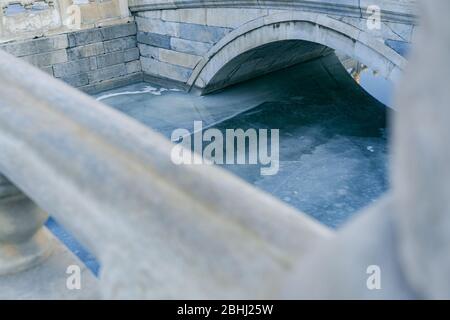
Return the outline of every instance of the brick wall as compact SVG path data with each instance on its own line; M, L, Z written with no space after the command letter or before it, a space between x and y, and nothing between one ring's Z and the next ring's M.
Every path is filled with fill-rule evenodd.
M91 29L30 40L8 43L0 45L1 49L23 59L59 79L88 93L92 93L139 81L143 79L139 51L137 46L136 35L137 31L135 22L107 27Z

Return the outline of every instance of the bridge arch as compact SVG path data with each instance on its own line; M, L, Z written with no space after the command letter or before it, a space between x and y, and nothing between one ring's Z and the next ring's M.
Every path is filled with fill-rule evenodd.
M402 73L406 64L406 59L372 35L353 26L332 18L324 14L305 12L286 12L265 16L249 22L234 30L228 34L212 47L209 51L196 66L188 82L188 86L198 88L203 93L207 93L241 81L247 80L253 71L248 68L247 79L241 71L241 76L234 79L230 78L231 73L235 74L241 63L238 58L264 46L278 47L284 42L300 42L305 46L313 44L317 47L311 47L317 57L327 52L326 49L338 50L342 53L357 60L366 65L387 79L395 81ZM300 58L314 58L309 53ZM271 64L262 62L262 66ZM233 62L235 66L229 67Z

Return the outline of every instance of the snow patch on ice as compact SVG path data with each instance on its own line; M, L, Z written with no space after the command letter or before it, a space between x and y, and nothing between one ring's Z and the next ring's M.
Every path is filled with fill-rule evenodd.
M164 92L169 91L174 92L178 92L182 91L178 89L156 88L151 86L147 86L142 89L144 90L136 91L129 91L112 93L100 96L101 97L96 98L97 101L100 101L114 97L125 95L129 95L144 94L148 93L154 95L159 96Z

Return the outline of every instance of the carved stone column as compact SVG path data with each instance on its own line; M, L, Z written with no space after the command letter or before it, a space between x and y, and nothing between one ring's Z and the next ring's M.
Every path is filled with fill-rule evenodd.
M0 174L0 275L16 273L32 267L39 263L50 255L52 242L48 230L42 227L48 215L41 210L24 194Z

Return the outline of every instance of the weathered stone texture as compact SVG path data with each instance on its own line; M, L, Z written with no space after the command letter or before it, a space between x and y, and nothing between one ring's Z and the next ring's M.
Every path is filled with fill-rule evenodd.
M70 48L71 47L81 46L89 44L103 41L103 37L102 34L99 29L88 29L90 30L86 30L72 33L68 34L69 44Z
M89 81L89 83L93 83L100 82L106 80L111 79L125 75L127 73L126 70L125 64L121 63L123 64L115 65L99 69L93 71L88 73Z
M119 52L115 52L103 55L97 57L97 66L99 69L104 68L108 66L124 63L124 52L122 51L117 51Z
M201 56L205 54L211 49L212 45L213 44L207 43L194 41L176 38L171 38L170 45L171 49L175 50L175 51L187 53Z
M87 58L81 60L73 61L61 64L57 64L53 66L54 70L54 75L59 78L60 77L65 77L78 74L87 72L93 70L97 68L97 66L94 59Z
M59 50L51 52L27 56L22 57L22 59L30 63L35 66L40 67L50 66L58 63L62 63L68 61L68 58L66 50L62 49L63 50Z
M139 31L137 35L137 40L139 43L143 43L149 45L162 48L170 49L170 37L166 35L156 34L158 33L143 32Z
M179 37L180 33L180 23L167 22L162 20L155 19L151 19L136 17L137 26L139 31L146 32L150 32L170 36Z
M191 69L159 61L151 58L141 57L142 70L146 73L157 76L181 82L187 82L192 72Z
M67 50L67 55L68 53L69 60L75 60L82 59L88 57L100 55L105 53L103 42L99 42L91 44L88 45L71 48Z
M165 62L176 65L192 69L196 66L201 59L202 57L185 53L160 48L159 51L159 60L163 62Z
M190 40L201 42L212 43L216 43L228 33L232 29L217 27L212 27L192 24L180 23L180 38Z
M113 26L79 31L66 34L25 41L2 44L0 48L23 59L75 87L85 87L91 85L91 88L101 88L101 86L92 86L97 83L110 80L105 88L112 88L114 81L129 74L134 76L129 79L136 79L135 73L141 72L139 50L137 46L136 34L137 30L135 22Z
M60 78L67 83L75 87L78 87L83 86L89 84L89 79L87 73L80 73L82 74L78 74L64 77Z
M136 46L136 48L131 48L123 52L124 54L124 61L127 62L133 61L135 60L139 60L140 58L139 50Z
M128 37L124 37L107 41L103 42L105 53L124 50L137 47L137 43L136 36L130 36Z
M141 63L140 60L137 60L133 61L126 63L127 74L137 73L142 71Z
M365 12L369 4L365 1L348 0L337 3L326 1L290 1L263 3L247 0L242 1L234 7L213 1L200 1L182 0L168 4L156 3L150 0L131 0L130 7L136 18L138 35L137 40L141 56L154 59L155 68L151 75L158 76L156 70L163 70L162 77L167 77L167 72L171 69L166 64L174 67L173 81L182 78L186 75L180 76L179 67L193 70L192 75L187 84L203 87L208 81L196 76L211 63L224 66L213 59L219 53L225 64L245 51L240 46L248 50L274 42L285 40L305 40L325 45L333 49L348 53L355 58L364 58L360 61L365 63L369 60L374 62L370 67L389 79L393 80L405 64L401 56L405 56L415 28L415 17L414 6L410 0L401 1L377 0L382 10L382 24L381 29L368 30L368 16ZM246 67L248 75L260 75L261 73L273 71L270 52L255 72L256 65L247 63L240 70L241 74ZM265 31L255 35L253 31L265 27ZM336 31L323 33L322 28L316 28L323 25L325 30ZM246 45L233 44L235 40ZM299 61L298 57L293 57L292 61ZM268 67L264 70L259 70L261 66ZM220 51L226 47L230 48L224 52ZM148 59L143 65L149 64Z
M159 48L152 46L140 43L139 42L138 46L140 53L141 56L146 57L157 59L159 56Z
M28 41L24 41L2 44L4 45L0 45L0 49L1 49L18 57L43 53L67 48L69 46L68 39L66 33L61 35L46 38L42 38Z
M104 40L109 40L124 37L135 35L136 35L137 30L136 25L135 23L130 23L128 24L111 26L111 27L100 28L100 31Z

